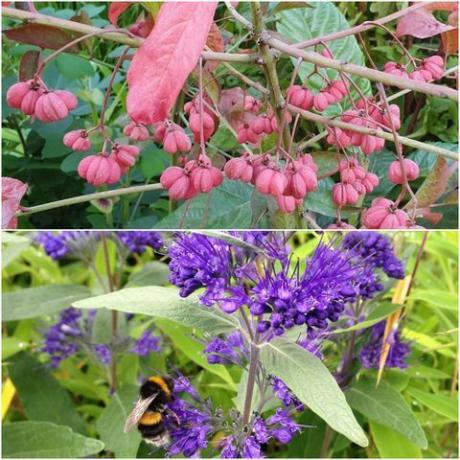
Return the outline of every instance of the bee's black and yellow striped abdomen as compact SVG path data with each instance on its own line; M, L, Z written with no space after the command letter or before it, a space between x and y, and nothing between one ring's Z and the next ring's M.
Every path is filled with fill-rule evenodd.
M144 438L154 438L164 433L166 429L163 422L163 417L162 413L148 410L144 414L138 423L138 429Z
M149 407L150 410L155 411L158 407L167 403L171 401L173 388L174 387L173 380L168 377L155 376L150 378L144 382L140 389L140 394L142 398L147 398L155 394L157 395L153 402Z

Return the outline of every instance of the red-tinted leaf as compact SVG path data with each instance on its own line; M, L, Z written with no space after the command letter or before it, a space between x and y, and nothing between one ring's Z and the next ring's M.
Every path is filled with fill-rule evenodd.
M64 46L73 40L73 37L68 33L60 29L45 25L29 23L25 25L4 31L3 33L10 39L17 42L34 45L43 48L52 49L56 50ZM75 45L65 51L78 52L79 50L78 46Z
M133 120L147 124L153 124L167 118L188 76L196 65L205 44L212 22L217 2L163 3L157 18L153 31L136 53L128 73L128 82L129 88L127 100L128 113Z
M16 179L8 177L2 177L2 228L13 229L17 228L17 218L14 216L19 209L20 201L27 190L28 185Z
M217 52L224 52L224 41L220 31L218 27L215 22L213 22L210 29L206 43L206 44L212 51ZM211 72L215 70L220 62L217 61L208 61L205 66L207 70Z
M108 13L108 17L111 23L116 27L118 26L118 19L120 15L130 7L133 2L112 2L109 7Z
M419 8L419 9L411 11L404 16L398 23L396 31L396 35L399 37L404 35L408 35L422 39L434 36L453 29L453 27L442 23L437 20L431 12L424 8Z
M447 32L442 33L441 36L443 47L444 52L446 56L456 54L458 51L458 9L451 12L448 18L448 22L451 26L456 27L452 30Z
M38 67L40 58L40 52L38 51L28 50L30 51L25 52L21 59L19 69L19 80L24 81L32 79Z
M141 15L134 24L130 26L129 31L134 34L143 38L147 38L153 29L155 22L154 18L149 14L146 19Z

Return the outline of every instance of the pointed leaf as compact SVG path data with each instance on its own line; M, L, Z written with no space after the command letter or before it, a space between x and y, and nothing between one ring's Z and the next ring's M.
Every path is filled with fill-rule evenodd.
M157 17L154 29L136 53L132 61L128 74L128 82L129 88L127 102L128 113L134 121L153 124L167 118L188 76L196 65L206 42L216 7L218 2L192 2L188 3L172 2L163 4Z

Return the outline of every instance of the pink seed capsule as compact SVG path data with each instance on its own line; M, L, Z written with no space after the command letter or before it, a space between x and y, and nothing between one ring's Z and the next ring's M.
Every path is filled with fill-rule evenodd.
M78 105L78 100L74 94L68 91L64 90L55 90L54 93L55 94L63 101L67 108L69 112L75 109Z
M37 100L34 114L36 118L43 122L53 122L64 119L68 116L69 110L65 103L56 93L52 92L46 92L41 95Z
M325 110L330 104L330 103L327 96L326 96L325 92L321 91L314 96L313 104L315 109L320 112Z
M166 189L168 189L180 178L184 175L184 170L181 168L176 166L172 166L165 169L162 174L160 178L160 182L162 186Z
M87 134L86 130L74 130L65 134L63 140L64 145L69 148L76 151L86 151L90 149L91 143Z
M32 90L31 87L31 79L27 82L19 82L11 86L8 90L6 96L8 106L12 108L20 109L21 107L22 101L27 93Z
M294 212L298 206L302 203L302 199L297 199L292 196L282 195L277 195L276 198L278 205L280 209L284 214L288 214Z
M397 184L403 184L404 180L402 168L400 160L396 160L391 163L388 170L388 178L392 183ZM418 165L413 161L409 159L404 159L403 164L406 175L407 181L412 181L418 178L420 171Z
M116 144L112 150L112 154L120 166L121 167L128 167L126 168L132 167L135 163L138 156L140 152L140 148L136 146L130 145Z
M113 157L102 154L91 155L83 159L78 166L78 174L89 183L97 187L108 184L113 184L119 181L121 174L121 170L118 164Z

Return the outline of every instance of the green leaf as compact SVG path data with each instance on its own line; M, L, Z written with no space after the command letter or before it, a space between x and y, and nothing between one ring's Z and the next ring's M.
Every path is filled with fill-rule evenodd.
M29 344L23 340L13 336L14 337L2 337L2 359L4 360L14 355L19 352L24 350L28 348Z
M407 440L407 438L389 428L370 420L370 426L373 439L381 458L421 458L422 455L419 447Z
M45 366L40 363L28 353L23 352L11 358L12 364L8 369L10 377L17 390L27 416L31 420L52 422L61 425L65 425L80 433L86 433L86 429L83 421L78 414L72 401L68 393L63 389Z
M76 433L66 426L60 426L52 423L31 421L22 421L9 424L3 426L2 433L2 454L4 458L81 458L93 456L104 449L104 443L99 440L86 437Z
M87 287L79 285L48 285L43 286L27 288L12 292L3 294L2 299L3 308L2 311L2 321L12 321L43 316L57 313L64 308L68 308L73 302L91 296L91 291Z
M164 285L168 283L169 277L169 270L167 265L163 263L157 261L153 261L144 265L141 270L131 274L128 281L127 286L129 287L133 286Z
M451 350L446 347L451 346L452 347L456 345L453 341L451 345L447 345L438 341L434 339L430 336L416 331L410 330L409 328L405 327L402 331L403 338L407 339L411 341L416 345L424 352L435 351L445 356L452 358L456 358L455 353Z
M25 237L5 232L2 236L2 268L5 268L7 266L21 254L25 249L29 247L30 243L29 239Z
M222 365L210 364L208 362L203 351L204 350L204 346L196 340L191 337L192 330L190 329L167 320L157 320L155 323L157 327L173 341L174 347L181 351L191 360L204 369L218 376L228 384L232 390L236 389L235 383L233 380L226 367Z
M178 209L154 226L157 228L207 228L211 229L230 228L234 229L243 228L249 228L251 221L251 199L253 187L247 184L237 181L233 181L225 179L222 185L214 189L209 194L201 194L179 207Z
M70 80L74 80L79 79L85 76L90 76L94 75L95 71L90 61L79 56L72 55L67 53L63 53L58 56L55 61L57 67L60 73Z
M407 390L407 392L423 405L427 407L435 412L445 416L454 421L458 421L458 397L452 397L441 394L432 394L415 388L409 387Z
M348 402L352 408L358 411L370 419L394 430L405 436L408 440L425 449L429 446L423 430L404 399L401 394L383 381L376 389L375 385L375 381L366 380L355 383L350 389L346 391L346 397Z
M264 345L261 350L261 361L269 374L275 375L282 379L295 395L315 413L323 419L335 430L360 446L364 447L368 445L368 441L364 432L356 420L353 413L336 381L318 357L308 352L298 345L279 338Z
M394 304L389 302L385 302L378 305L378 307L369 314L366 320L348 328L338 329L332 332L332 334L337 334L356 330L360 330L368 328L378 323L396 311L401 309L401 305Z
M232 331L239 326L237 319L214 308L200 306L195 299L180 299L178 289L155 286L147 286L149 287L129 288L111 293L74 302L73 306L77 308L106 308L131 313L138 313L161 318L169 319L185 326L208 332L213 335Z
M113 342L112 321L112 311L102 308L97 311L93 322L91 331L92 343L99 344L109 344ZM124 315L117 318L117 337L126 337L128 334L128 330L126 316Z
M283 11L278 14L277 31L294 42L299 42L351 28L345 17L334 3L326 1L312 3L313 8L294 9ZM352 35L329 42L328 45L336 60L360 65L364 65L364 57L356 38ZM299 75L305 85L316 90L324 86L324 82L318 75L310 76L306 82L307 77L314 69L314 64L304 62L300 68ZM360 78L353 78L366 93L370 88L370 81ZM338 78L338 74L334 69L323 70L331 80ZM294 64L297 59L291 58Z
M430 289L418 289L420 288L412 290L409 300L420 300L430 304L431 307L438 308L442 308L448 310L454 311L456 312L458 308L458 295L455 293Z
M107 449L113 452L117 458L135 458L136 454L141 441L141 437L138 431L135 427L128 433L123 432L125 422L137 399L139 390L137 386L129 385L123 387L113 395L109 404L104 410L97 422L96 427L101 439L105 444Z

